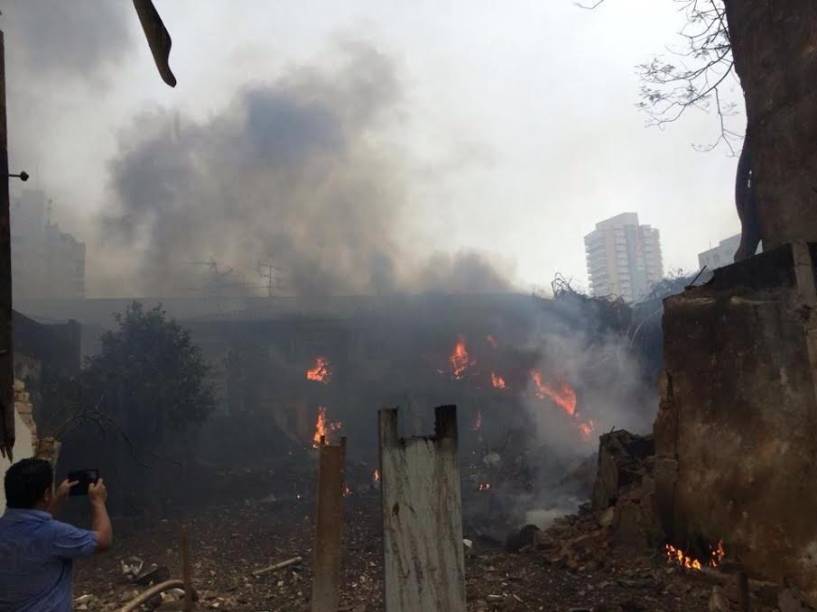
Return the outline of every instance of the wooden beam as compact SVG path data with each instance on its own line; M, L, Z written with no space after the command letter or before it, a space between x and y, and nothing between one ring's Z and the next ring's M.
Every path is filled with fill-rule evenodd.
M312 597L311 606L312 612L334 612L338 610L342 549L343 503L345 480L345 453L346 439L342 437L339 445L329 445L322 439L319 448L318 484L316 518L316 533L314 551Z
M0 30L0 180L1 184L0 189L0 455L6 454L11 460L15 438L14 423L12 324L12 293L9 194L9 174L7 142L6 98L5 75L4 36Z

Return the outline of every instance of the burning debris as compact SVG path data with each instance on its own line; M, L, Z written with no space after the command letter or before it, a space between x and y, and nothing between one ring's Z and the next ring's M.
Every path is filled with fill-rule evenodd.
M476 360L472 360L466 346L465 338L459 335L457 342L449 359L451 373L454 379L461 380L464 376L467 369L476 364Z
M558 407L563 409L569 416L574 416L576 412L577 397L575 392L572 387L566 383L562 382L558 389L543 382L542 372L536 370L531 370L531 378L535 386L535 394L540 399L550 398Z
M665 547L665 551L667 559L670 563L675 563L685 568L699 571L702 569L702 565L700 561L688 555L682 550L671 545L667 544Z
M320 356L315 359L314 366L306 371L306 379L315 382L323 384L328 384L331 380L332 375L327 358Z
M507 390L507 384L504 378L494 372L491 372L491 383L493 388L499 390Z
M666 543L664 550L668 561L685 568L694 570L701 571L704 565L701 561L686 553L681 549ZM716 568L720 566L726 554L723 541L721 539L716 545L712 546L709 559L706 563L710 568Z
M590 440L595 430L595 426L593 420L582 421L579 417L577 411L577 396L575 390L564 381L557 386L548 384L543 382L543 376L540 370L531 370L530 375L532 381L534 385L534 391L537 398L542 400L547 399L551 400L556 406L560 408L570 417L576 421L577 428L583 440Z
M327 421L327 411L325 407L319 405L315 426L315 430L313 436L313 448L319 448L321 444L329 442L330 438L330 434L337 432L342 428L342 422L338 421L331 422Z

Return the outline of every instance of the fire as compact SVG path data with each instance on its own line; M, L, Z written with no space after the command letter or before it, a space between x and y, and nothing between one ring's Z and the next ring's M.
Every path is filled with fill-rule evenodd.
M487 491L491 490L492 486L490 483L479 483L478 488L479 491Z
M306 379L324 384L328 384L331 379L331 373L328 360L324 357L319 356L315 360L314 366L306 371Z
M586 420L581 420L577 410L577 398L576 393L572 387L564 381L558 387L544 383L542 373L538 370L531 370L530 374L535 388L535 395L540 399L549 399L553 402L574 420L579 433L582 439L587 441L592 439L596 427L594 421L590 419Z
M584 440L589 440L596 429L593 420L590 420L579 423L578 427L580 434Z
M539 399L549 398L569 415L574 416L576 409L577 400L575 391L566 383L562 382L558 389L543 382L541 372L537 370L531 370L531 377L536 388L536 394Z
M679 565L688 569L692 569L698 571L702 570L702 565L700 561L688 555L682 550L671 545L667 544L665 547L665 551L668 561L672 563L676 563Z
M338 431L342 428L342 422L338 421L334 422L328 422L326 415L326 408L322 406L319 406L315 426L315 430L313 436L313 447L318 448L321 444L322 440L328 440L330 433Z
M492 372L491 375L491 379L492 387L499 390L507 390L507 385L505 380L502 376Z
M697 571L701 571L703 566L702 562L687 554L681 549L668 544L664 548L668 562L676 564L687 569L691 569ZM721 539L716 546L711 547L710 558L707 564L713 568L717 568L723 560L726 554L723 542Z
M453 377L458 380L462 379L467 368L475 364L471 359L467 349L465 340L463 336L459 336L452 353L449 357L449 363Z
M710 558L709 565L713 568L717 568L721 563L726 555L723 540L719 540L718 544L712 548L712 552Z

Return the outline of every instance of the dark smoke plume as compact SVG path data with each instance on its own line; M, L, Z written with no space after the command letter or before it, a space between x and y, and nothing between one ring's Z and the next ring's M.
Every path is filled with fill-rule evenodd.
M118 215L106 218L104 226L109 248L118 243L137 255L136 292L145 295L179 295L191 290L215 290L191 262L212 260L233 273L223 277L223 291L259 293L262 284L257 269L271 263L277 270L278 292L298 295L381 294L404 290L467 291L504 290L509 286L487 261L475 254L427 258L409 255L398 231L405 219L405 158L382 138L383 127L400 112L401 91L391 60L369 46L347 43L341 47L335 72L306 68L296 69L271 84L246 86L225 110L201 123L160 111L142 115L122 138L120 154L111 164L113 194L121 208Z

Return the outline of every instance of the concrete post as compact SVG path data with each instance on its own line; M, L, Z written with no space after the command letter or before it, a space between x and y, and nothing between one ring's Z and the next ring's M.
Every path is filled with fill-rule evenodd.
M380 456L385 565L385 612L465 612L466 608L460 479L457 458L457 431L456 406L441 406L436 409L435 437L398 438L397 409L383 409L379 414Z

